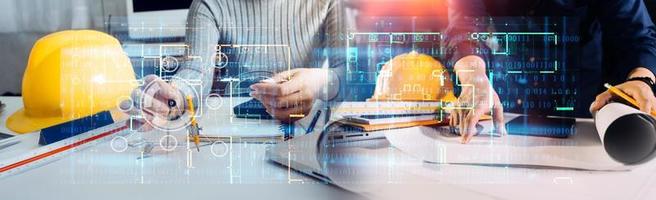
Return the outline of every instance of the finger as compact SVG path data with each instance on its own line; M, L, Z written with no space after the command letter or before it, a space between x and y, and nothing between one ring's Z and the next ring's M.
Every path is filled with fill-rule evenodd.
M180 100L181 97L180 92L177 88L173 83L168 83L161 79L160 79L156 81L156 82L160 88L159 92L157 93L162 97L168 100Z
M638 105L639 108L642 112L649 113L651 109L650 105L649 98L641 92L632 89L628 89L627 91L626 89L626 93L632 97L637 101Z
M647 113L651 113L652 109L654 108L653 105L656 101L652 91L646 87L630 87L627 91L626 93L628 94L638 101L639 107L639 109L643 112Z
M161 100L167 100L165 101L171 100L182 101L182 96L180 92L172 83L168 83L159 77L154 75L149 75L144 78L144 87L148 87L143 89L143 93L145 94ZM182 104L177 104L180 105Z
M277 96L273 96L260 94L259 93L251 92L250 95L252 97L260 102L267 108L283 108L285 108L281 106L279 107L276 104L277 101L273 99L279 98Z
M467 110L461 110L459 113L459 123L458 125L459 129L459 133L461 137L461 143L465 143L464 142L466 138L466 128L468 124L467 125L466 117L468 114Z
M465 132L465 139L463 142L463 144L469 143L473 137L477 134L477 131L476 126L479 120L481 115L483 114L482 109L479 109L469 113L465 122L467 125Z
M160 79L158 76L151 74L152 75L148 75L143 78L144 83L143 85L144 87L150 85L152 82L157 80Z
M449 113L449 125L450 127L454 127L456 125L455 121L457 113L456 114L455 110L450 110Z
M504 135L508 134L506 132L504 120L503 106L502 105L497 97L494 104L492 113L493 121L495 128L500 135Z
M650 114L652 112L653 112L656 107L656 98L652 96L647 96L646 98L646 102L644 107L645 107L643 112Z
M453 112L454 116L453 117L453 124L454 122L453 126L456 127L459 125L460 121L460 116L461 118L460 112L459 110L455 110L454 108Z
M144 94L141 88L136 88L138 89L134 89L131 94L131 98L133 101L133 105L135 108L136 109L140 109L142 106L142 99Z
M290 95L284 96L277 96L261 95L260 98L261 102L262 102L271 106L275 108L285 108L292 107L311 101L312 99L313 98L308 95L304 95L303 92L298 92Z
M598 95L597 94L595 101L591 104L590 109L591 112L595 112L597 111L607 104L608 102L612 97L611 93L608 91L606 91L602 93Z
M124 100L120 102L119 107L123 112L131 116L138 116L140 113L139 109L135 106L134 107L134 102L131 100Z
M138 115L142 114L142 111L148 112L151 114L164 114L164 115L168 114L168 105L158 100L151 96L146 94L140 89L136 89L132 91L131 97L134 101L132 108L128 112L129 114L134 115ZM122 109L123 107L127 108L131 106L127 105L124 105L124 101L121 104Z
M272 79L276 82L283 82L291 80L293 76L297 73L299 69L291 69L293 70L289 70L279 73L270 78Z
M145 105L147 107L142 108L142 109L150 114L158 116L167 118L169 115L170 109L167 103L168 102L163 102L160 100L153 98L149 100L149 104Z
M261 83L253 84L251 87L254 91L255 94L267 95L278 96L284 96L292 94L301 91L303 88L303 83L298 79L294 79L280 84L270 83Z
M280 84L274 83L257 83L250 86L250 89L254 91L250 92L257 95L275 95L282 94L282 89L283 89Z

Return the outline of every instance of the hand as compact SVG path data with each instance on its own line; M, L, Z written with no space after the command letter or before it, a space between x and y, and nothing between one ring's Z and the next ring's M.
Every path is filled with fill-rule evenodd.
M174 120L182 115L186 104L183 97L182 93L172 85L166 82L160 78L154 75L149 75L143 78L144 82L143 87L136 88L132 93L132 98L135 105L130 107L129 103L131 102L121 102L121 108L129 107L135 108L127 111L128 114L133 115L143 115L141 119L135 120L128 120L127 123L133 122L132 127L138 127L137 130L142 131L149 131L153 129L151 122L158 126L163 126L170 120ZM124 105L124 103L128 103L128 105Z
M650 113L656 109L656 99L649 85L643 82L639 81L628 81L618 85L614 86L633 98L638 102L638 106L640 110L646 113ZM592 113L596 112L609 102L613 96L609 91L605 91L597 96L594 102L590 105L590 110Z
M271 78L273 82L262 82L254 84L250 87L252 91L249 95L261 102L266 108L268 113L278 120L286 122L293 122L301 118L290 117L290 115L297 114L307 115L311 109L315 100L329 80L328 73L323 69L317 69L301 68L287 71L277 74Z
M466 56L456 62L455 67L462 89L461 93L455 105L455 108L450 110L450 119L449 124L453 127L458 126L461 136L461 143L465 144L469 142L477 132L476 125L482 115L492 112L493 122L495 129L502 135L506 135L506 130L504 125L503 108L497 93L491 87L488 78L485 73L485 63L479 56Z

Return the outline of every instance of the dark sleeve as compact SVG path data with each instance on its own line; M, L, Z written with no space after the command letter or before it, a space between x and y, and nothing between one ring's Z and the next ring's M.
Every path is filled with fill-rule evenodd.
M597 11L602 31L604 53L604 57L608 57L613 60L612 65L604 64L613 68L607 70L611 71L616 81L622 81L626 79L631 71L639 67L644 67L656 74L656 30L647 10L642 0L600 0Z
M477 18L483 17L488 15L486 11L485 6L482 0L447 0L448 10L448 26L444 32L444 36L446 48L446 52L445 59L447 66L452 66L457 61L463 57L470 55L478 55L489 63L490 57L486 54L480 52L476 50L490 50L483 43L476 40L470 40L471 33L480 32L485 32L484 28L476 23Z

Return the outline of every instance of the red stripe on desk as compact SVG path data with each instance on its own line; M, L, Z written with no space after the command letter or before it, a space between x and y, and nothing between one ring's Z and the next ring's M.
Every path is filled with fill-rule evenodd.
M111 130L94 136L84 139L68 145L46 152L12 164L4 167L0 168L0 173L2 173L22 166L42 159L74 148L93 141L113 134L124 130L128 128L127 126L123 126L116 129Z

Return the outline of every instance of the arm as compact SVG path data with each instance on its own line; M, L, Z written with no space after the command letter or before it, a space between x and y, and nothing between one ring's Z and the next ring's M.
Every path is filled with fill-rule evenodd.
M339 99L344 97L346 89L341 88L347 85L345 84L346 76L346 31L345 14L343 2L342 0L337 0L331 2L325 23L326 29L324 34L326 38L324 46L326 50L329 62L328 81L323 88L323 95L318 95L318 98L325 100L334 100L335 98Z
M478 41L473 41L469 39L471 34L477 32L484 32L480 25L476 25L476 17L482 17L487 16L484 3L480 0L448 0L449 24L445 32L447 49L447 65L452 62L454 71L459 81L458 85L462 86L462 90L454 107L450 109L449 124L459 129L462 143L468 143L476 133L476 126L481 116L491 112L494 121L495 129L501 134L505 134L505 130L502 105L497 94L491 86L486 73L486 64L490 59L489 55L480 53L476 49L483 50L488 49L486 45Z
M171 82L180 89L184 96L191 95L194 99L194 104L200 106L201 99L208 95L211 89L214 79L213 80L215 65L215 61L214 57L216 53L216 46L219 40L219 31L216 22L216 17L204 0L195 0L192 4L189 10L187 21L187 29L185 41L189 48L188 56L184 63L175 75L181 79L186 80L200 80L202 86L184 87L188 85L176 79ZM198 94L194 93L195 90Z
M475 24L476 17L484 17L488 15L485 9L485 6L482 0L447 0L448 10L448 25L444 32L446 40L445 42L447 49L446 61L449 63L454 64L462 58L466 56L475 55L489 62L489 56L481 54L476 51L477 48L483 50L488 49L486 45L480 42L471 40L469 39L471 34L477 32L485 32L486 30Z
M627 78L640 77L647 77L655 81L654 74L656 70L656 28L651 20L642 0L610 0L606 1L601 1L596 5L595 10L599 16L603 34L604 61L614 61L611 63L606 63L605 66L613 66L609 69L605 69L605 77L612 83L616 84L621 83L616 87L636 99L642 111L648 113L656 108L656 98L648 85L639 81L626 81ZM591 112L595 112L606 104L613 96L607 91L597 96L590 108Z
M149 100L139 103L135 101L137 105L138 110L127 111L131 114L138 115L142 114L143 120L130 120L126 123L133 123L132 126L139 127L139 131L148 131L153 129L151 123L166 123L167 120L154 120L158 118L172 120L183 114L187 107L186 101L184 100L186 96L192 96L196 106L200 106L203 97L209 93L213 80L214 61L213 57L216 50L215 47L218 40L218 31L212 15L205 2L201 0L197 0L192 3L188 17L187 43L190 49L188 54L195 57L187 57L175 76L180 79L172 79L170 85L155 75L149 75L144 78L144 86L153 86L145 88L138 88L133 91L132 98L140 101L142 96ZM185 82L189 80L202 80L202 86L195 85L191 86ZM177 104L171 104L169 100L174 100Z
M600 1L595 10L599 16L603 37L604 58L607 56L617 62L613 63L614 68L608 71L613 73L610 78L617 83L623 81L633 73L638 68L643 68L652 72L651 76L653 77L653 72L656 71L656 30L653 24L642 0L607 0Z
M328 57L329 68L298 68L276 74L273 78L275 83L259 83L251 86L252 91L250 95L261 101L266 107L268 112L281 121L293 121L300 118L291 118L292 114L303 114L307 115L313 106L316 99L320 99L326 101L342 97L345 90L340 88L345 86L345 54L344 50L345 38L343 8L340 0L332 0L320 3L315 2L315 6L325 6L326 11L325 16L321 17L322 27L325 32L318 32L316 36L322 39L321 49L325 56L319 56L323 62Z

